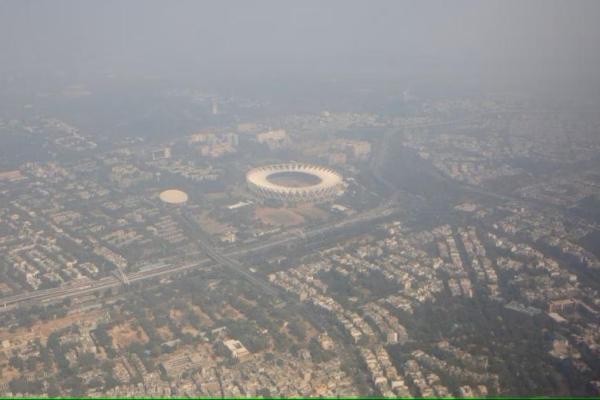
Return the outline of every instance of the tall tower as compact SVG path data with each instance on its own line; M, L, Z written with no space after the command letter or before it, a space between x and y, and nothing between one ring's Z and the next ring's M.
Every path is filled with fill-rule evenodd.
M212 113L213 115L217 115L219 112L217 100L214 97L212 100Z

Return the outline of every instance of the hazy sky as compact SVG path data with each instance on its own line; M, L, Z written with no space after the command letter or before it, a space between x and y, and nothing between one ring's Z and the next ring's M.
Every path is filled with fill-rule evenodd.
M188 76L195 73L206 77L211 74L267 77L271 74L342 76L348 74L381 76L394 75L422 79L477 79L519 82L534 81L544 84L598 84L600 64L600 1L528 1L524 0L508 1L325 1L153 1L101 0L49 1L0 1L0 73L43 74L57 71L76 76L112 73L119 74L155 74L163 76Z

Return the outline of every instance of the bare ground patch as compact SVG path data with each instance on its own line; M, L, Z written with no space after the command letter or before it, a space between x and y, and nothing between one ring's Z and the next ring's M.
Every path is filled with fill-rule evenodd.
M121 348L126 348L132 343L136 342L147 343L149 339L145 332L141 326L134 327L129 323L124 323L115 326L111 329L110 334L113 339L114 347Z
M303 224L305 220L303 216L291 209L285 208L275 208L261 207L256 209L255 213L255 217L265 224L276 226L295 226Z

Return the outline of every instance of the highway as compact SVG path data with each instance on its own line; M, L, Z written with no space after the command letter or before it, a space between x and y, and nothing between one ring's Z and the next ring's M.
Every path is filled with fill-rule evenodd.
M9 311L23 304L40 305L68 298L87 295L151 279L218 264L228 268L270 293L275 294L276 290L270 284L249 272L238 260L247 256L263 254L280 247L295 244L308 244L311 240L316 242L322 238L339 232L350 227L374 221L391 216L398 211L393 205L387 204L343 220L304 231L301 235L293 234L273 240L268 239L263 242L230 251L225 254L212 247L210 243L196 225L186 218L182 218L188 227L193 230L193 237L199 238L200 252L185 256L198 255L200 258L192 262L172 262L168 260L144 267L138 271L126 274L111 275L97 280L80 282L76 284L54 288L33 291L6 297L0 299L0 312Z
M210 237L203 231L194 220L192 216L186 215L184 210L179 216L179 220L187 230L191 237L195 238L202 251L216 263L243 277L243 278L271 295L276 295L277 291L273 287L250 272L237 260L228 255L222 253L212 246ZM246 255L243 252L240 256Z

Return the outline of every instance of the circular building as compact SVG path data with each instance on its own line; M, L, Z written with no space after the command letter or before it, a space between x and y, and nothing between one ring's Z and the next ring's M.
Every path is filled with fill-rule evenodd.
M285 203L320 203L330 201L343 190L343 179L341 175L332 169L316 165L297 163L288 163L263 166L252 169L246 175L246 180L249 188L253 193L262 198L281 201Z
M182 204L188 201L188 195L184 191L173 189L169 189L171 190L166 190L160 193L159 197L161 201L170 204Z

